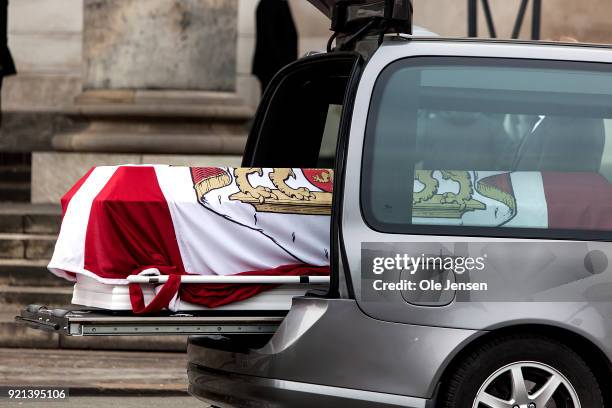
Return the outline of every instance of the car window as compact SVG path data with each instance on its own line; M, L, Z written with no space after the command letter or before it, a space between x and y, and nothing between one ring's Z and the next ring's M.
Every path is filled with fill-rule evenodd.
M336 56L313 57L301 61L277 76L267 91L265 99L261 105L245 153L244 164L253 167L266 167L333 168L335 164L335 148L339 133L339 126L343 103L349 84L349 80L356 62L356 55Z
M340 123L343 106L338 104L331 104L328 109L318 159L317 168L333 168L335 160L338 137L340 130Z
M605 64L477 58L427 58L408 58L393 64L382 73L376 84L367 126L362 179L362 207L367 222L376 229L389 232L412 233L580 237L605 238L612 227L612 79Z

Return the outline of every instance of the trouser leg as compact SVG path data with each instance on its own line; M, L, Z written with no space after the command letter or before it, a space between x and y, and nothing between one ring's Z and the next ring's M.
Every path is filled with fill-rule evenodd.
M2 123L2 119L3 115L2 108L2 90L3 80L4 78L0 76L0 133L1 135Z

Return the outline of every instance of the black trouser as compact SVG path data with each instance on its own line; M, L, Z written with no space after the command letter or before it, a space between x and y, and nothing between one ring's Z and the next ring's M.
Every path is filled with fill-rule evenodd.
M0 76L0 134L1 136L2 120L3 115L2 110L2 88L4 77L2 76Z

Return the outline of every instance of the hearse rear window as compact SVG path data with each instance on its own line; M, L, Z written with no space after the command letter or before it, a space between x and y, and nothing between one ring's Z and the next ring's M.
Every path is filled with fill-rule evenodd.
M406 59L393 64L382 73L375 88L366 135L362 183L362 206L366 221L375 229L386 232L462 235L542 237L607 239L612 228L612 77L606 64L481 58L453 58L428 57Z

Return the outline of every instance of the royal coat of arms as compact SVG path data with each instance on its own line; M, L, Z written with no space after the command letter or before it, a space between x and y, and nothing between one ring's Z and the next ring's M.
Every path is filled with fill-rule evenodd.
M517 203L511 180L511 172L484 172L439 170L435 171L419 170L415 172L413 199L413 224L430 224L435 223L434 219L439 219L441 224L450 224L500 226L512 220L517 213Z
M230 200L251 204L259 212L313 215L330 215L331 211L333 188L333 171L326 169L302 169L280 168L267 169L259 168L238 168L231 170L208 168L199 169L195 168L192 171L198 199L202 201L211 191L229 186L234 179L239 190L229 196Z

